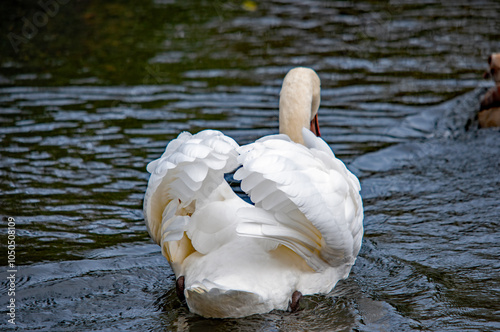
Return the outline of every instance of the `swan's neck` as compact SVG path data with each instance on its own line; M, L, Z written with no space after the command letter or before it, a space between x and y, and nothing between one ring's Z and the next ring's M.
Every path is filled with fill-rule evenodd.
M280 95L279 110L279 133L288 135L294 142L304 144L302 133L302 128L310 128L310 122L317 113L320 101L320 81L318 76L312 69L306 68L294 68L285 77Z

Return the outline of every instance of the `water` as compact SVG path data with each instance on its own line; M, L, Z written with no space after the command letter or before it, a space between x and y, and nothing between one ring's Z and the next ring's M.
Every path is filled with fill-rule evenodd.
M411 2L261 1L141 1L101 2L70 1L44 20L36 1L3 4L0 13L2 37L0 41L0 168L2 260L6 265L7 217L16 219L16 327L27 330L64 331L82 330L199 331L265 330L392 331L499 331L499 272L500 130L476 130L473 114L481 88L491 84L481 79L489 53L500 50L500 6L496 1L443 3L431 1ZM331 295L306 297L298 313L274 312L242 319L207 320L192 314L176 299L173 274L157 246L150 241L142 217L142 200L148 177L144 165L161 154L167 142L183 130L219 129L244 144L276 131L278 96L282 77L293 65L313 66L322 78L321 131L326 141L361 179L365 210L365 235L361 252L348 280L340 282ZM2 270L1 301L3 307L9 301L7 274ZM0 320L1 329L12 328L5 315ZM30 32L26 20L39 26Z

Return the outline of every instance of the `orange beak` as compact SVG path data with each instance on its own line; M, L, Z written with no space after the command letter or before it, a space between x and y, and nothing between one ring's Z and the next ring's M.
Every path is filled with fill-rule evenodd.
M310 129L317 137L321 137L318 120L318 115L317 113L311 121L310 124Z

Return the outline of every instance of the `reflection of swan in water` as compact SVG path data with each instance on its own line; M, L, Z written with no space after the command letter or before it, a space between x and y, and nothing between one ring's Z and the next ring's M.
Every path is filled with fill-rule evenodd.
M320 81L315 72L307 68L297 68L290 71L284 80L280 96L280 135L267 136L240 148L234 140L217 131L206 130L194 135L184 132L169 143L163 155L148 165L148 170L151 174L144 202L145 221L150 235L160 246L176 275L178 296L185 297L191 311L207 317L238 317L280 309L296 310L302 294L326 293L332 290L337 281L347 277L361 246L363 213L358 180L333 153L327 144L313 133L319 134L317 117L320 95ZM247 203L235 194L224 179L224 174L239 167L233 177L242 181L240 186L250 197L254 205Z
M500 127L500 53L490 55L488 59L489 69L485 74L485 78L491 77L495 83L495 87L491 88L484 96L481 102L481 108L478 117L479 126L484 128L489 127Z

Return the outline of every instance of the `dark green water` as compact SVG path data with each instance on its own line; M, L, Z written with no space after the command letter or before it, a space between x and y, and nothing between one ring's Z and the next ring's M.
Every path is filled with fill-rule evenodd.
M466 125L477 104L477 87L491 86L481 78L490 52L500 52L500 4L496 1L421 2L269 1L196 1L192 0L124 1L46 1L46 10L34 1L3 1L0 12L0 198L2 266L7 266L8 217L16 219L16 328L23 330L58 331L171 331L255 331L411 331L499 331L500 273L500 130L480 130ZM234 320L206 320L192 314L176 299L173 274L158 248L149 238L142 218L142 199L147 183L146 164L160 155L168 141L184 130L219 129L244 144L277 131L277 107L281 80L290 68L300 65L313 67L322 79L321 132L338 156L347 162L361 179L365 208L365 236L360 255L348 279L340 283L330 295L306 298L297 314L278 312ZM1 329L13 329L4 310L10 299L7 267L1 272Z

